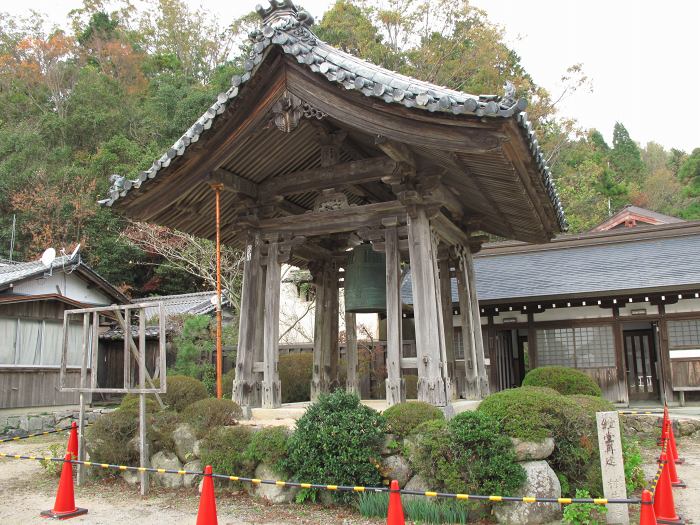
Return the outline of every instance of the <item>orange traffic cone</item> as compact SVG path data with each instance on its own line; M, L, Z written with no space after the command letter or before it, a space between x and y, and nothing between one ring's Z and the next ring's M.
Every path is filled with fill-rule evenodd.
M685 488L686 484L681 481L678 476L675 463L669 450L666 453L668 460L665 468L667 468L670 481L673 487L681 487ZM666 428L670 428L669 424ZM667 447L668 450L668 444Z
M651 492L648 490L643 490L642 495L641 501L640 518L639 525L657 525L657 523L654 511Z
M387 525L405 525L405 519L401 501L398 482L397 480L392 480L390 486L390 491L387 521Z
M72 422L68 442L67 449L67 453L71 453L71 459L78 459L78 442L77 427L76 422Z
M668 446L670 454L669 457L673 457L675 464L681 464L685 461L683 459L679 458L674 434L672 422L669 418L667 425L667 432Z
M667 457L666 453L662 452L660 460L664 463L662 470L654 495L654 510L658 524L659 523L674 525L680 525L684 523L678 515L676 514L671 482L669 476Z
M196 525L218 525L214 487L212 475L212 467L208 464L205 468L199 507L197 518Z
M87 509L76 507L74 498L73 475L73 471L70 452L65 455L58 490L54 506L52 510L43 511L39 514L44 517L48 517L56 519L67 519L89 513Z

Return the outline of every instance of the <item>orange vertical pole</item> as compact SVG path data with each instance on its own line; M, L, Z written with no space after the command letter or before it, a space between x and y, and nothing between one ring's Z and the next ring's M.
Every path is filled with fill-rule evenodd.
M216 236L216 292L217 296L216 315L216 388L217 398L222 398L222 370L223 366L222 353L222 320L221 297L221 263L220 240L220 193L223 188L223 184L212 184L211 186L215 193Z

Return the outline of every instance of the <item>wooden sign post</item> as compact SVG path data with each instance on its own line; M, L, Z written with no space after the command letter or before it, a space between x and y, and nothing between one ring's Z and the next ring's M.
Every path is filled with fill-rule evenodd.
M627 499L619 420L618 412L596 412L598 441L599 445L604 497L608 499ZM608 505L606 518L608 524L629 524L628 504Z

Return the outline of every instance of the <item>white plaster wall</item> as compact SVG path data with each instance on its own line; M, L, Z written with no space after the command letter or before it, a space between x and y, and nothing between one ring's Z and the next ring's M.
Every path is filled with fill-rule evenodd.
M673 304L669 304L665 305L665 309L666 313L679 313L696 312L700 310L700 299L680 299L677 303Z
M74 273L67 274L62 271L58 271L54 270L52 275L45 278L43 277L33 278L17 284L13 288L14 293L27 295L56 294L58 293L74 300L85 303L99 305L108 305L112 303L111 299L97 288L88 288L88 283L76 274Z
M636 317L632 314L632 310L638 310L642 309L646 310L646 315L658 315L658 307L647 302L639 303L629 303L629 302L619 308L620 316L623 317Z
M597 306L563 307L551 308L551 304L549 304L549 309L544 312L534 314L534 322L567 320L574 319L585 319L608 318L612 317L612 309L604 309Z
M280 296L280 344L293 344L313 342L314 332L314 323L315 307L298 296L296 284L282 282ZM356 319L357 335L358 339L367 339L368 335L375 339L379 336L379 322L377 314L357 314ZM345 332L344 305L343 288L339 292L339 332ZM284 275L294 268L285 265L282 271ZM293 327L286 335L281 337L292 325Z

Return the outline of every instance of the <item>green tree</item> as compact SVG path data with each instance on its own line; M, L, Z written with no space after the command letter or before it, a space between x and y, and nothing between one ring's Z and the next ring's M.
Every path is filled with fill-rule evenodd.
M643 182L646 170L642 161L640 149L630 136L623 124L616 121L613 132L613 147L610 153L610 158L611 166L615 173L615 182L620 183L626 180L639 187Z

